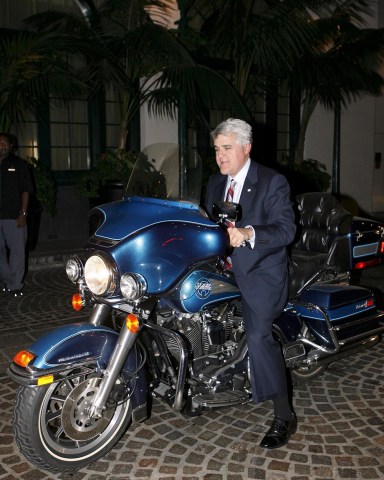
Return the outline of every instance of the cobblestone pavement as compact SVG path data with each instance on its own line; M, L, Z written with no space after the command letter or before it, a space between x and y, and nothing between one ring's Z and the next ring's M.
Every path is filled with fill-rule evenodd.
M62 266L32 269L28 274L24 298L12 299L6 296L0 297L0 396L1 404L0 427L0 479L9 480L17 479L34 480L46 479L79 480L121 479L186 480L232 480L255 479L278 480L317 480L384 479L384 341L373 348L332 365L321 377L294 389L294 401L299 423L297 432L286 447L270 451L261 449L258 444L272 417L272 403L268 402L206 412L201 417L187 418L172 411L168 406L155 399L151 418L127 432L111 452L101 460L73 474L54 475L40 470L28 463L18 451L12 433L12 411L16 387L4 373L15 352L29 344L43 332L61 324L84 319L86 314L71 313L70 297L74 289L67 279ZM372 286L384 290L384 273L381 267L370 280Z

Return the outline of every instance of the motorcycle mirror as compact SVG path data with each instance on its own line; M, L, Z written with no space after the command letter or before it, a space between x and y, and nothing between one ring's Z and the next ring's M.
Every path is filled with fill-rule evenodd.
M213 205L212 213L215 220L222 223L226 221L230 221L235 222L241 219L241 205L236 203L220 201L221 202L215 202Z

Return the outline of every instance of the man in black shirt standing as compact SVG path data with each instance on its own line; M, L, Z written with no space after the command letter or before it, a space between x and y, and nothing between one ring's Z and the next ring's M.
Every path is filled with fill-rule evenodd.
M11 139L8 134L0 133L0 277L4 284L3 291L16 297L22 296L23 280L25 269L25 247L27 239L27 224L26 220L29 198L29 194L33 191L33 187L28 166L26 162L13 154Z

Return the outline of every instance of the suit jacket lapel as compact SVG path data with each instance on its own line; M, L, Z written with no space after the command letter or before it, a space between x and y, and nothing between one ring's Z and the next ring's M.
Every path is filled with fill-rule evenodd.
M239 202L242 208L242 218L246 217L251 205L256 192L256 187L258 180L257 164L252 160L245 180ZM243 222L240 220L239 225Z
M220 181L216 186L213 193L213 201L224 201L225 189L227 182L227 176L223 176L223 177Z

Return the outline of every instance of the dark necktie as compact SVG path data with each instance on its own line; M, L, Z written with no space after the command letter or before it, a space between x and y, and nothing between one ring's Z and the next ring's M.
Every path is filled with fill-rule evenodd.
M232 178L229 186L227 191L226 200L228 202L233 202L234 194L234 189L236 185L236 181ZM226 223L228 227L234 227L234 223L233 223L229 220L227 220Z

